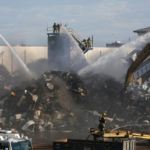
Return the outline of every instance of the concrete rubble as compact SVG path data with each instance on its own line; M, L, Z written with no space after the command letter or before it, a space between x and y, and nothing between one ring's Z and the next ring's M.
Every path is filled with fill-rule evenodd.
M138 89L138 93L142 93L138 95L138 97L134 94L133 90L128 91L124 90L124 86L113 78L109 76L105 75L98 75L98 74L81 77L74 73L69 72L55 71L46 72L37 80L33 79L32 81L22 83L21 86L14 87L8 90L3 94L0 95L0 125L2 129L14 129L20 132L51 132L55 130L59 131L76 130L80 131L83 130L89 130L90 127L97 127L99 122L98 119L100 114L107 112L107 123L106 127L113 128L125 125L126 124L149 124L150 118L150 109L149 107L150 101L143 99L142 94L144 91Z

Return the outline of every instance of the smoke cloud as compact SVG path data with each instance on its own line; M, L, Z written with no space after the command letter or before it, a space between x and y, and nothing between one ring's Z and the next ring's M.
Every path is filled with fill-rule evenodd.
M119 78L126 74L127 70L131 64L132 63L124 63L123 64L122 59L128 59L130 56L125 57L127 54L134 50L138 50L137 49L141 51L146 45L146 44L150 42L150 33L147 33L142 36L141 36L135 40L130 42L130 43L125 44L122 46L116 49L116 50L109 53L100 57L97 61L86 67L82 69L77 73L82 76L90 72L95 73L102 73L107 74L113 76L118 80L119 80Z

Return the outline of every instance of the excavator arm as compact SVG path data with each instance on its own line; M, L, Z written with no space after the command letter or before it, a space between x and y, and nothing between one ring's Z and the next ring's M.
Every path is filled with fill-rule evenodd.
M150 55L150 43L146 45L146 46L139 55L133 63L132 63L127 72L125 81L125 85L128 86L133 73L134 73L134 72L139 65Z

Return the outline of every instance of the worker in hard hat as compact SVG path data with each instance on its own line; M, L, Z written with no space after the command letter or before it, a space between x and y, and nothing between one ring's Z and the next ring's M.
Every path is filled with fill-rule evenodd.
M53 28L53 33L57 32L56 31L57 26L56 23L54 23Z
M88 44L88 47L92 48L91 47L91 41L90 36L87 40Z
M88 46L88 42L89 41L85 40L85 45L86 49Z
M99 132L102 134L106 133L105 132L105 126L106 120L105 122L106 117L106 113L103 113L102 117L100 118L99 116L99 123L100 121L98 128L99 128Z

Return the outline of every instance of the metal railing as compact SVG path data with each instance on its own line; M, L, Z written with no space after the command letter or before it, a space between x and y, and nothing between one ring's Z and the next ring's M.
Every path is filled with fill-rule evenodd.
M74 30L71 28L65 28L75 39L76 40L80 43L85 47L86 47L85 43L83 42L83 38ZM47 27L47 34L49 32L54 33L53 28L54 27ZM59 32L58 31L57 29L56 32L57 33L64 34L65 32L65 31L61 26ZM91 41L91 45L93 45L93 41Z
M47 27L47 33L54 33L53 27ZM61 34L66 32L64 30L64 29L60 27L60 28L59 32L58 31L57 29L55 33L61 33Z
M66 28L66 29L75 39L79 41L79 43L81 43L85 48L86 46L84 42L83 43L83 38L74 30L71 28ZM93 46L93 41L91 41L91 45Z
M66 28L66 29L70 34L71 32L71 36L72 34L78 41L82 42L83 40L83 39L76 31L71 28Z
M71 28L65 28L70 34L71 32L71 35L75 37L81 44L83 40L83 39L78 33ZM54 33L53 27L47 27L47 32L51 32ZM60 32L59 30L60 34L61 34L65 32L63 28L61 26L60 28ZM55 33L58 33L58 31L57 29Z

